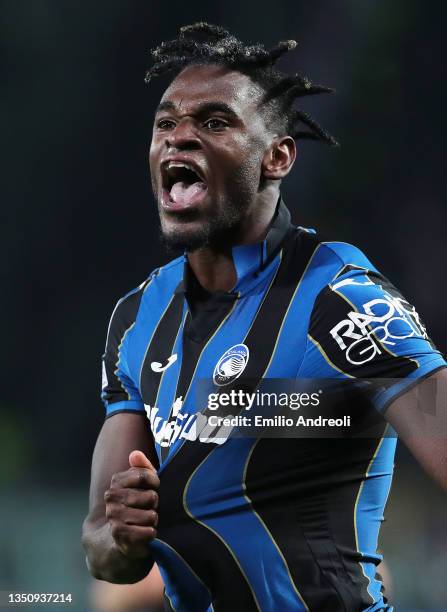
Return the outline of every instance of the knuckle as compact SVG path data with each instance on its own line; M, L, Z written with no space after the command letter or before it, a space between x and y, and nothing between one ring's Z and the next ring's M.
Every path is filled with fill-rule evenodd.
M122 504L115 502L112 503L107 505L106 506L105 513L107 520L114 519L120 520L123 514L123 509L125 508Z
M146 484L148 479L146 471L144 469L140 469L138 473L138 478L139 484L144 485Z
M117 485L116 484L118 480L118 474L116 473L112 475L111 482L111 486Z
M153 527L150 528L150 533L149 537L152 539L155 539L157 536L157 530Z
M127 507L133 507L138 499L138 495L134 494L136 493L130 489L127 489L124 494L122 498L122 503Z
M104 500L106 504L107 505L108 505L119 502L121 498L121 496L118 490L117 490L110 489L105 492L104 496Z
M121 524L117 523L112 523L111 526L111 533L113 537L115 540L120 539L123 535L123 528Z
M151 499L153 507L156 508L158 507L159 499L158 493L156 491L152 491L151 494Z
M129 494L127 501L129 506L131 507L138 508L144 508L146 505L147 501L147 497L145 493L146 492L139 491L137 490Z
M106 506L105 515L107 520L109 520L113 518L114 513L112 508L108 506Z

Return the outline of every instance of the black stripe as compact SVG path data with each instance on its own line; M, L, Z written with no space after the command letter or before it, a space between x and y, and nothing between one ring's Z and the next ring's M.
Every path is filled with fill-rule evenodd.
M160 384L162 377L162 372L154 372L151 367L151 363L155 361L164 365L172 354L176 337L182 321L183 307L184 300L182 294L174 294L170 304L162 317L159 321L146 352L143 364L140 384L142 397L145 404L154 406Z
M381 436L376 438L369 438L342 440L329 440L330 459L337 471L330 474L330 479L328 486L331 492L327 497L328 522L331 526L331 534L333 542L340 554L345 573L350 579L338 583L339 587L343 587L343 596L350 605L347 609L366 609L374 600L367 590L370 581L364 576L360 561L378 564L377 560L357 551L355 534L354 513L355 505L361 485L378 446L381 442ZM381 435L385 434L387 424L383 422ZM341 513L340 508L345 509Z
M319 243L315 235L291 227L284 242L283 256L275 278L244 342L249 348L250 356L247 366L243 374L243 380L233 386L238 386L245 380L256 381L256 386L264 374L272 356L283 321L296 289L311 258Z
M213 329L209 327L209 321L205 321L208 311L197 313L196 317L199 321L203 321L203 327L207 330L206 335L199 340L189 334L190 329L192 322L191 314L189 311L186 317L182 340L183 346L183 357L179 376L174 397L177 398L182 396L184 401L188 391L198 362L210 336L216 331L221 323L233 308L234 304L234 300L238 297L233 295L231 300L226 300L222 302L216 301L212 318ZM169 446L165 446L161 448L161 455L163 463L169 454ZM173 420L173 406L171 406L168 421ZM195 326L199 326L196 321Z
M274 259L281 249L284 238L291 225L291 217L288 209L280 196L278 203L276 213L266 237L266 258L261 267L261 270L266 268L270 262Z
M364 267L358 266L351 264L346 264L335 276L332 281L333 282L349 272L357 270L360 271L365 271L363 272L369 271Z
M271 359L281 326L296 289L312 256L319 244L317 236L291 226L284 240L283 256L274 279L265 297L243 342L249 347L250 357L243 375L232 383L217 389L216 393L227 393L234 389L242 389L247 392L252 391L259 385ZM162 449L162 455L163 459L168 455L168 449ZM181 446L172 457L171 463L175 456L182 452ZM189 360L184 354L183 363ZM209 410L205 410L203 414L209 414ZM225 409L218 414L224 415Z
M186 441L179 451L166 466L161 476L159 517L160 515L159 536L180 554L203 581L213 594L213 604L217 610L249 610L256 609L255 601L245 578L224 544L210 530L198 524L183 509L183 495L186 484L192 472L212 450L219 452L213 444L206 444L198 441L192 442ZM247 379L257 384L263 375L271 358L284 317L308 263L318 244L318 240L313 235L291 228L284 242L284 254L274 280L255 319L244 341L250 350ZM241 387L241 381L235 381L237 387Z
M338 440L318 439L264 439L258 442L251 456L246 475L246 492L254 509L262 519L285 558L295 585L311 611L326 612L348 612L365 609L371 602L371 597L367 592L368 583L359 564L360 556L356 550L354 523L354 507L359 488L372 456L379 441L375 439Z
M205 308L197 312L193 318L189 312L186 318L183 335L183 354L182 365L176 391L175 397L185 396L191 382L197 363L199 360L202 352L209 339L215 332L223 321L234 307L234 301L239 297L233 294L230 299L223 301L215 300ZM195 334L194 330L201 330L200 336Z
M106 345L104 354L102 357L108 381L107 385L102 391L102 398L110 404L120 401L124 401L128 399L128 395L115 373L119 356L118 353L118 348L126 332L135 321L141 301L142 296L148 284L152 280L153 276L152 274L142 286L119 301L114 311L110 320Z
M168 544L183 558L211 592L214 609L226 612L240 610L250 612L258 609L247 581L226 546L208 528L199 524L187 514L183 506L183 495L187 482L194 471L210 452L220 450L213 444L186 441L181 452L166 467L160 476L159 501L159 516L158 537Z
M283 255L275 277L265 297L243 342L249 348L249 359L243 374L233 382L217 389L216 393L227 393L241 389L247 392L253 391L261 382L273 355L280 330L290 304L293 298L297 287L313 254L318 246L319 242L316 236L299 229L291 227L283 243Z

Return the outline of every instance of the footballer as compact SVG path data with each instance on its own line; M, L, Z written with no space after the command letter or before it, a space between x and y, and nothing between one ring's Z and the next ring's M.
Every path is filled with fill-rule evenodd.
M280 185L295 164L297 143L306 138L336 146L334 138L298 106L301 98L332 91L300 74L284 74L276 62L296 45L288 40L268 50L261 44L245 44L223 28L202 22L182 27L177 37L152 50L153 63L145 79L169 79L155 114L149 157L152 184L165 245L183 254L156 270L118 302L111 317L103 360L103 398L107 413L93 455L89 513L84 524L83 541L90 571L94 577L117 584L141 581L156 562L164 579L166 610L198 611L324 612L393 610L376 569L382 558L377 550L379 531L391 483L397 431L426 470L443 486L447 486L446 440L421 434L415 391L425 380L445 389L447 364L430 339L416 310L356 246L322 239L313 231L293 224ZM268 379L398 380L376 396L375 407L384 417L378 436L303 438L231 436L224 440L200 433L199 418L207 410L198 400L201 381L208 380L215 395L245 389L253 392ZM353 413L363 410L362 403L351 406Z

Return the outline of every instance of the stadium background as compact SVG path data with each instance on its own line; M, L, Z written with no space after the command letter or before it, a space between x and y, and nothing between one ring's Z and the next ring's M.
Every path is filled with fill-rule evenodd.
M274 44L278 39L297 38L300 48L284 64L338 90L336 97L320 96L301 104L343 143L338 151L313 143L302 143L294 172L284 184L284 195L297 223L321 229L328 236L358 244L416 305L441 351L447 351L446 305L445 104L444 40L447 4L433 0L357 0L208 2L98 0L94 3L51 0L11 0L1 4L0 44L1 48L2 197L3 297L1 425L0 430L0 590L72 592L79 610L86 610L88 577L78 535L86 509L90 455L104 416L99 398L100 360L109 316L117 298L137 284L165 258L159 247L157 216L151 194L147 164L153 109L163 88L159 82L149 88L142 82L151 46L174 35L177 26L203 18L226 26L243 38ZM394 582L394 601L398 610L447 610L447 531L445 527L447 499L401 447L381 545L387 557Z

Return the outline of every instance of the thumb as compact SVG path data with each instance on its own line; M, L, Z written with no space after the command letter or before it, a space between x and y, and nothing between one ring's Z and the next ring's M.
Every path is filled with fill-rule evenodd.
M135 467L151 469L151 470L156 471L154 467L150 461L143 452L138 450L135 450L130 453L129 457L129 461L130 467Z

